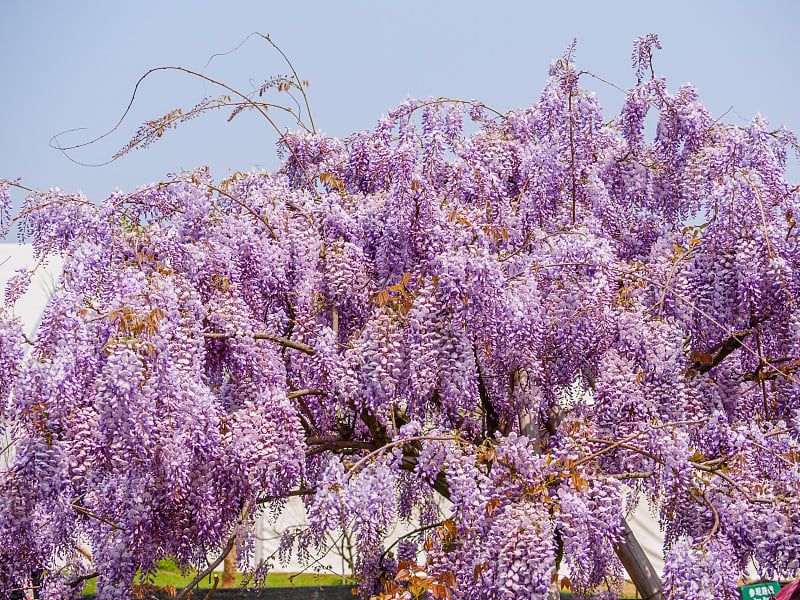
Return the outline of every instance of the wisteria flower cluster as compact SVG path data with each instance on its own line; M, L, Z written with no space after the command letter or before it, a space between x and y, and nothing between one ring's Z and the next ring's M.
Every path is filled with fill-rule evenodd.
M391 592L407 596L397 568L411 564L451 598L546 598L555 570L563 566L579 595L587 596L623 571L616 552L625 544L624 517L636 496L651 499L664 527L668 547L665 598L734 598L737 579L751 560L765 577L797 575L800 541L800 189L783 179L795 138L758 117L744 128L713 120L690 85L674 91L652 69L655 35L637 41L633 59L638 79L617 118L607 118L569 55L553 63L542 96L532 106L500 114L477 102L408 99L365 132L337 140L310 129L280 137L283 166L277 173L253 172L216 183L203 168L96 203L58 190L30 192L16 221L41 260L54 253L65 257L64 272L34 340L26 340L12 312L28 280L23 272L8 287L0 330L0 408L9 446L0 475L0 597L36 578L46 598L79 595L83 581L96 577L100 599L132 597L136 573L150 574L167 556L202 572L238 540L245 553L256 516L297 494L305 499L311 525L282 546L305 557L337 535L350 537L363 596ZM384 538L400 520L415 524L397 547L386 547ZM647 114L658 117L653 140L644 132ZM6 209L11 180L0 183L1 211ZM437 513L434 495L449 498L448 514ZM464 133L464 119L475 122L475 133Z

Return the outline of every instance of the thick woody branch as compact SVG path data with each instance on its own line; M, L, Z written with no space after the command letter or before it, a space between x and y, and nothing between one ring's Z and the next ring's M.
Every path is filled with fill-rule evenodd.
M800 369L800 359L794 359L790 357L776 359L766 359L761 362L755 372L744 377L744 381L761 381L774 380L779 377L788 378ZM789 365L781 367L775 366L787 362L792 361ZM771 365L771 368L764 368L766 364Z
M284 499L297 496L308 496L316 494L318 490L314 488L297 488L279 496L270 496L262 497L255 501L255 504L265 504L278 499Z
M335 335L335 338L338 342L339 326L339 311L338 307L334 304L331 309L332 329Z
M440 494L443 498L450 499L450 491L448 482L445 474L440 471L437 475L432 485L433 489ZM415 471L417 464L417 457L408 455L404 455L401 461L401 469L411 472Z
M311 447L305 451L306 457L328 451L340 452L348 450L365 450L374 451L378 447L373 443L360 441L341 439L327 439L323 438L309 437L306 441L307 445Z
M382 423L367 409L363 408L360 414L361 419L368 428L377 447L384 446L389 443L389 440L386 426Z
M314 415L303 400L298 400L298 405L302 414L299 415L301 423L308 436L319 436L319 431L314 422Z
M293 391L285 393L288 399L292 399L308 395L317 395L321 396L326 394L326 392L320 390L306 389Z
M313 355L317 352L312 346L299 342L294 341L287 338L262 332L258 332L243 334L234 334L207 332L202 334L205 339L228 339L240 336L244 337L248 337L259 340L267 340L275 342L285 347L297 350L309 355Z
M473 350L477 374L479 396L481 400L481 407L484 419L484 439L494 439L496 432L500 431L505 434L507 433L501 418L494 406L492 402L487 388L484 379L477 351L477 346L473 343Z
M709 362L696 361L692 366L693 370L701 374L706 373L718 365L735 350L741 347L744 339L749 336L752 330L746 330L741 332L735 333L725 340L719 347L719 349Z
M78 577L73 580L68 582L67 585L70 587L74 587L98 576L98 572L92 572Z

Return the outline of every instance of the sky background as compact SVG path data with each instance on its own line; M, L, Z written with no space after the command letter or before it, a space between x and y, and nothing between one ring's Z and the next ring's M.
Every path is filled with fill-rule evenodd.
M208 165L216 179L256 167L276 169L275 132L255 115L243 115L227 124L227 113L207 114L166 135L157 144L101 167L79 166L48 145L53 135L66 130L86 128L60 136L62 144L81 143L109 130L125 110L136 80L150 68L171 64L201 71L212 55L233 49L253 30L269 35L292 60L300 76L310 82L308 93L317 129L338 137L373 127L378 118L408 96L479 99L502 112L535 103L546 81L549 64L577 37L577 65L627 90L635 81L630 58L634 38L652 32L659 34L663 48L655 58L656 72L667 77L672 89L690 80L713 115L743 125L759 111L774 125L800 131L800 39L795 30L800 18L800 1L673 1L668 3L595 1L551 2L463 1L258 1L16 2L0 0L0 80L0 177L17 178L30 187L81 190L92 200L99 201L118 188L125 191L165 177L168 172ZM177 72L165 72L144 80L129 116L115 133L98 143L69 154L75 161L103 163L128 141L142 122L178 107L189 108L205 96L221 92ZM264 42L253 38L232 54L215 58L204 72L246 92L272 75L289 72L279 55ZM625 97L621 91L587 77L582 86L596 91L608 120L617 113ZM800 179L796 160L788 173L791 181ZM294 128L293 121L283 119L280 126Z

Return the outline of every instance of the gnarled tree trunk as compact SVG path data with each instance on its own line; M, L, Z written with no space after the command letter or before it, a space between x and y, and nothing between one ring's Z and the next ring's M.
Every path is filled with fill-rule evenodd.
M222 588L231 588L236 587L238 571L237 566L237 553L235 545L234 545L231 551L224 559L223 573L221 585Z

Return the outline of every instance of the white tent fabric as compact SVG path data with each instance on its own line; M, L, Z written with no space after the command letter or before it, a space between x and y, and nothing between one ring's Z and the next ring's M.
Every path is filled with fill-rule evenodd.
M61 273L63 263L59 260L52 260L47 264L37 264L33 257L33 249L31 245L9 244L0 244L0 318L18 317L22 319L24 332L31 339L39 323L43 310L53 291ZM25 295L17 301L12 309L4 311L6 282L21 269L35 269L36 271ZM0 468L4 468L14 451L13 445L9 445L11 432L0 433L0 448L6 449L0 456Z
M300 572L306 567L294 558L287 564L281 564L278 559L278 549L283 531L294 529L307 522L305 510L302 502L298 497L289 499L284 510L278 518L273 520L262 517L257 524L256 533L255 561L266 560L278 570L285 570L289 572ZM664 537L655 518L651 514L646 502L642 502L627 518L630 527L657 572L662 575L664 567L663 545ZM329 550L324 554L314 557L315 561L309 569L319 568L321 572L331 572L339 574L348 573L347 560L341 549L334 544L334 540L330 540ZM399 537L410 532L413 528L400 526L388 536L388 545ZM440 505L440 511L444 516L449 515L448 503L444 500ZM562 575L567 575L566 567L562 565Z
M641 501L635 510L628 518L628 523L651 563L657 572L661 575L664 570L664 555L663 551L664 541L664 535L660 528L657 520L652 514L646 501Z
M48 264L37 264L33 257L33 250L30 245L0 244L0 307L3 301L6 281L20 269L37 269L26 295L14 305L13 314L22 318L26 335L32 338L39 323L43 309L51 296L60 275L63 263L52 259ZM255 560L269 560L277 570L296 572L303 570L304 566L294 559L289 563L282 566L277 559L277 551L283 531L301 526L306 522L305 511L302 501L296 497L290 499L277 521L263 517L257 522ZM663 573L663 536L656 521L647 508L646 503L642 503L628 518L629 524L657 571ZM345 573L350 571L340 549L332 548L330 552L318 558L318 565L323 572ZM398 530L389 538L393 540L411 529ZM0 465L4 465L5 458L0 456ZM6 441L2 441L1 447L6 447ZM445 515L448 509L442 508Z
M33 249L31 245L11 244L0 244L0 299L0 308L4 303L6 282L21 269L36 270L27 292L23 298L18 301L13 308L13 315L21 318L24 324L24 330L28 338L32 336L38 326L43 309L53 292L62 270L63 261L51 258L46 264L40 264L33 258Z

